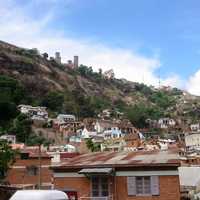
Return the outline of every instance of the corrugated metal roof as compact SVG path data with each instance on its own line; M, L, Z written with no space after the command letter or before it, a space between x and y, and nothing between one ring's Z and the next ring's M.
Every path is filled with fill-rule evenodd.
M154 150L155 151L150 151L128 152L124 152L126 151L118 152L101 152L85 154L80 155L66 161L65 161L55 168L84 168L89 167L87 168L98 167L115 167L136 166L179 166L180 163L179 158L178 152L174 150L170 150L164 151Z

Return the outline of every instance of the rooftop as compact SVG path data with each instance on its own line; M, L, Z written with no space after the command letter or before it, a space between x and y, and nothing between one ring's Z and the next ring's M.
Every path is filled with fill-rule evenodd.
M85 154L80 155L61 163L59 166L55 166L55 168L82 168L89 167L87 168L98 167L131 167L152 166L179 166L180 160L179 162L179 157L178 152L174 150L170 150L164 151L155 150L153 151L148 151L128 152L124 151L120 152L101 152Z

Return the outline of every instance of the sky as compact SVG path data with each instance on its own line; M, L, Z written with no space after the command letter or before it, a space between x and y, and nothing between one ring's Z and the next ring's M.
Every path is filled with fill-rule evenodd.
M101 67L103 71L113 68L117 78L125 78L132 81L158 86L160 80L161 85L177 87L196 95L200 95L200 0L105 0L0 0L0 40L2 40L22 47L31 48L38 48L41 53L46 52L53 56L56 51L60 51L63 63L72 58L78 54L80 63L88 66L92 66L96 71Z

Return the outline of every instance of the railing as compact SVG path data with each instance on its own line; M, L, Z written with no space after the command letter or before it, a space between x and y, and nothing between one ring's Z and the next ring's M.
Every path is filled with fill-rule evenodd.
M113 200L113 197L111 196L107 197L80 197L80 200Z

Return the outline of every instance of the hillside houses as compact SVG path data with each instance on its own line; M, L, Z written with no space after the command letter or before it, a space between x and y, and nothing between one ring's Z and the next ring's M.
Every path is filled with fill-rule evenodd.
M147 119L146 118L146 122L149 126L150 127L155 128L166 129L175 128L175 127L177 124L176 120L175 120L171 118L161 118L157 120Z

